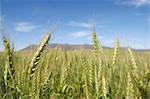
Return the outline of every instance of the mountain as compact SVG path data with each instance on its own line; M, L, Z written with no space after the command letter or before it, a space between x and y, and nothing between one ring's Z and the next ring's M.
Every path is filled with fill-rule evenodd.
M91 49L94 47L92 45L86 44L58 44L55 43L47 45L46 49L48 50L56 48L60 48L66 50L71 50L78 49L76 50L81 49ZM35 51L39 46L40 45L36 45L32 44L34 45L30 45L25 48L21 49L20 52L29 51ZM138 52L150 52L150 49L132 49ZM109 47L103 46L104 49L111 49L113 48ZM123 48L123 50L128 48L124 47L121 47L122 50Z
M78 44L74 45L70 44L50 44L48 45L47 45L46 49L48 50L56 48L60 48L65 50L69 50L80 49L92 49L92 45L84 44L80 44L82 45ZM39 46L40 45L31 45L27 46L27 47L20 50L21 52L24 51L32 51L36 50Z
M53 43L55 44L50 44L45 48L48 50L56 48L60 48L65 50L69 50L80 49L91 49L94 47L92 45L86 44L59 44ZM27 47L20 50L21 51L33 51L37 49L39 45L31 45L27 46ZM110 49L112 48L109 47L104 47Z

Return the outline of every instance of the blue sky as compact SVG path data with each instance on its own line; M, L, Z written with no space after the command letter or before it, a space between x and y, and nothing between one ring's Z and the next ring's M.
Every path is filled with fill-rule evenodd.
M92 44L92 33L93 29L92 28L94 23L96 26L96 31L99 39L104 46L108 46L113 47L115 38L119 38L121 46L131 47L141 49L145 49L150 48L150 14L150 0L0 0L0 28L1 32L0 36L5 35L8 37L11 42L15 42L15 49L18 50L23 48L31 44L39 44L44 36L49 30L53 31L52 36L50 43L58 43L81 44ZM3 44L0 39L0 50L3 50Z

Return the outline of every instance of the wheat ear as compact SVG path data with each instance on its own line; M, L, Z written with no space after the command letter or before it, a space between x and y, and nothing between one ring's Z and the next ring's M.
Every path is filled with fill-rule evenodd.
M114 49L112 61L112 64L115 65L117 61L117 59L119 52L119 41L120 40L116 39Z
M46 35L39 47L35 54L34 55L31 61L28 73L30 74L30 78L31 77L33 76L35 71L37 68L36 67L41 57L41 55L43 51L47 45L49 40L50 40L51 35L49 34L47 35Z
M4 47L5 45L5 50L7 57L8 70L11 77L13 78L14 74L13 60L12 55L13 57L13 48L12 50L13 46L11 49L11 47L6 37L3 37Z
M127 77L127 81L126 94L126 99L134 99L134 91L132 82L131 77L129 72L128 71Z
M83 89L86 96L86 99L89 99L89 93L88 88L87 75L87 66L86 62L87 64L86 59L83 55L82 60L82 65L83 69L82 74L82 80L84 84L84 85Z
M138 79L139 78L138 75L138 71L137 73L138 69L138 68L133 54L130 48L128 48L128 51L131 58L133 68L132 72L134 76Z

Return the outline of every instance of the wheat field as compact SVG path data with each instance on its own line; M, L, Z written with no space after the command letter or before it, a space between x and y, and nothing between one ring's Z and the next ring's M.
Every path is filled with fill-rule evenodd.
M3 37L4 46L5 48L4 52L0 52L0 98L3 99L150 99L150 52L137 52L130 48L122 50L119 46L119 41L120 40L116 39L113 50L103 49L99 40L97 38L95 31L93 34L93 49L91 50L82 49L78 50L64 50L60 48L51 49L50 51L45 50L48 43L52 35L47 34L41 43L37 51L33 52L23 53L15 52L13 44L9 43L8 39L5 37Z

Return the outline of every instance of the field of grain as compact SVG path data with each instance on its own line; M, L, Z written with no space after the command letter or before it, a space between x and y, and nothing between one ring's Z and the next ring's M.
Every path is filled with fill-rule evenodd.
M79 50L69 50L69 51L58 48L53 49L48 51L44 50L49 41L51 36L50 34L46 35L36 52L23 53L15 52L14 51L13 45L8 42L7 38L3 38L5 48L4 52L0 52L0 98L3 99L150 99L150 52L136 52L129 48L125 50L121 50L119 47L119 40L116 40L114 46L114 50L108 50L102 48L100 42L97 38L95 31L93 34L93 50L87 50L83 49Z

